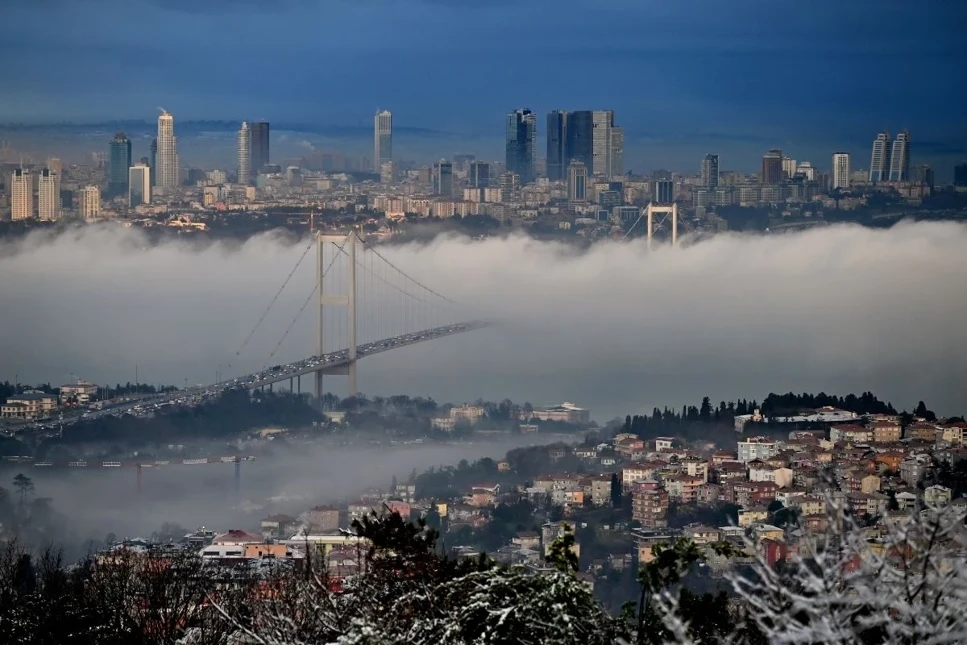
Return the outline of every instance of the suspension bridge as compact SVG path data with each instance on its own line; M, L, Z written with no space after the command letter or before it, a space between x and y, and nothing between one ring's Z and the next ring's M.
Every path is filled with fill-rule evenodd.
M198 402L227 390L271 388L274 384L287 381L291 391L303 392L302 376L310 376L312 393L321 399L324 392L324 376L347 376L349 396L358 394L357 362L364 357L485 327L491 323L476 316L473 308L447 297L405 272L353 230L347 235L314 234L298 260L251 330L241 342L233 358L242 356L298 270L315 247L316 251L315 281L312 288L259 371L232 378L216 378L215 382L162 393L136 396L104 402L102 409L61 414L59 422L63 426L77 421L141 410L146 406ZM270 365L306 309L315 309L315 346L312 355L297 361Z

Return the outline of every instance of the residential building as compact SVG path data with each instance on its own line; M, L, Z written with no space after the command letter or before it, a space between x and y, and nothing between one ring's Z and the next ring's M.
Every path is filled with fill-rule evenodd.
M128 170L132 164L132 145L130 139L122 132L118 132L110 143L109 149L108 176L108 187L107 196L112 197L125 196L128 192L128 183L129 175Z
M547 114L546 131L546 150L547 176L552 182L566 179L567 160L567 134L568 112L555 110Z
M179 177L180 167L177 149L177 142L174 132L174 120L172 115L164 110L158 119L157 148L156 185L163 189L171 189L179 187Z
M250 124L251 149L251 171L254 178L264 166L271 164L270 155L270 123L265 121L255 122Z
M541 541L545 558L550 555L551 548L555 541L564 536L565 533L574 533L574 527L569 523L562 521L546 523L542 525L541 537ZM580 547L576 541L571 550L576 556L580 557Z
M485 410L482 406L464 405L462 406L455 406L450 409L449 417L455 421L465 421L471 424L474 424L485 416Z
M49 168L43 169L38 177L38 218L42 221L53 221L58 219L60 214L60 204L59 183L58 178Z
M760 459L764 460L772 457L778 453L779 449L779 444L774 440L764 437L750 437L749 439L737 442L738 452L738 459L742 462L748 462L756 459Z
M392 160L393 156L392 145L392 134L393 130L392 113L387 110L380 110L375 114L374 121L374 149L373 164L376 169L380 168L382 163Z
M878 134L873 143L869 175L869 183L876 183L888 181L891 167L891 163L890 132L883 132Z
M331 506L317 506L305 512L304 521L307 527L307 531L318 532L334 531L340 529L340 513L339 509Z
M507 171L519 174L521 184L525 185L533 182L535 178L535 151L537 127L536 122L536 115L530 110L525 108L508 113L506 120L505 147L505 164Z
M12 221L16 221L28 219L34 217L33 194L33 185L31 176L29 170L22 168L18 168L13 171L10 182L9 188L11 208L11 217Z
M12 419L37 419L50 417L57 406L57 396L37 391L30 391L9 397L0 408L0 417Z
M899 182L910 180L909 166L910 164L910 136L908 132L904 131L897 134L896 138L893 142L890 156L889 171L889 180Z
M578 204L587 202L587 192L588 170L586 165L580 161L572 161L568 166L567 179L568 177L568 202Z
M698 489L705 483L700 477L691 477L687 475L673 475L663 478L663 484L669 498L684 504L691 504L696 502Z
M653 529L667 527L667 514L670 497L667 491L660 489L656 481L646 481L636 485L632 492L632 519L639 522L643 528Z
M762 157L762 167L760 177L760 183L766 185L773 185L781 183L783 176L783 158L782 151L778 149L771 149Z
M878 443L890 443L900 441L902 434L902 427L898 422L882 421L874 421L866 425L873 432L873 442Z
M529 412L521 412L520 417L522 421L529 421L536 419L543 421L554 421L580 425L590 423L590 410L579 407L569 402L565 402L560 405L542 409L534 409Z
M128 196L128 203L129 207L134 208L140 205L150 203L151 199L151 169L147 164L139 163L133 166L129 169Z
M838 152L833 154L832 159L832 181L831 188L835 189L846 190L850 189L851 179L851 174L850 153Z
M79 214L81 218L88 222L96 221L100 216L101 207L100 190L97 186L89 185L80 190L80 203Z
M717 188L719 181L719 156L716 154L706 154L701 161L701 185L707 188L712 189Z
M249 185L252 181L251 160L251 146L252 142L251 133L247 122L243 121L237 135L237 168L236 183L243 185Z
M922 455L917 455L904 460L900 464L900 478L910 486L915 487L923 480L926 473L930 466L930 462L929 457Z
M782 178L785 180L791 179L797 174L797 163L795 159L786 156L782 156Z
M471 493L465 502L473 507L494 506L500 493L500 485L492 482L474 484L471 488Z
M829 438L832 443L868 443L872 441L874 437L873 431L863 426L855 424L847 424L845 425L837 425L830 428Z
M940 485L932 485L924 488L924 503L929 506L944 506L950 503L952 495L952 490L948 487Z
M610 110L597 110L592 112L592 134L591 149L592 156L591 175L600 176L609 178L613 177L613 163L615 159L615 151L613 147L614 112ZM623 135L621 141L623 146Z

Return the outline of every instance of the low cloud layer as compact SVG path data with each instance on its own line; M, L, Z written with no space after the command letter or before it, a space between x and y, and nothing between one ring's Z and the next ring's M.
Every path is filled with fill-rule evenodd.
M967 413L967 344L964 340L967 227L951 223L917 223L880 231L842 225L793 234L761 237L725 235L687 247L646 250L643 243L602 243L585 252L519 237L474 242L444 237L430 244L382 248L384 255L429 285L501 319L496 327L370 357L360 364L360 389L369 394L405 393L452 401L507 398L539 404L569 400L588 406L598 419L713 398L761 398L770 391L874 392L900 408L911 408L921 398L940 413ZM141 381L183 384L213 381L217 369L226 377L261 367L312 288L312 257L307 258L250 344L236 357L239 346L307 244L289 244L269 234L239 246L169 243L150 248L135 230L96 227L52 238L35 236L15 246L0 247L0 378L57 382L80 376L104 382L134 381L136 363ZM312 351L311 306L297 323L273 362L296 360ZM346 386L335 377L328 381L337 392Z

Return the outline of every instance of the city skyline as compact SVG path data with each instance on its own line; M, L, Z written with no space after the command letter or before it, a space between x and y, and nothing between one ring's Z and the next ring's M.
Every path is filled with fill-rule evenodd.
M955 26L963 23L965 9L952 2L930 12L896 1L878 4L875 12L864 6L845 6L825 0L806 13L794 7L772 7L767 20L756 2L738 6L694 1L655 10L625 1L596 12L547 12L540 3L520 8L517 25L506 25L501 7L449 6L426 0L403 8L384 2L379 13L338 2L324 9L302 2L272 4L212 2L197 6L174 0L120 4L109 0L96 9L64 2L47 3L44 10L30 3L12 4L0 32L2 48L25 62L0 71L0 84L12 90L0 111L0 121L47 121L137 117L155 104L178 105L179 119L204 119L232 113L270 115L277 121L365 124L373 107L394 96L394 113L401 122L455 132L480 132L490 114L506 112L513 105L527 104L539 114L572 104L609 107L622 115L628 133L675 132L683 136L799 132L804 138L823 131L837 137L870 123L875 129L892 122L934 138L949 130L965 134L955 106L962 104L964 88L947 80L956 76L955 53L967 54ZM476 61L496 70L500 62L537 52L538 44L560 48L570 76L579 77L594 69L596 83L576 86L558 72L537 75L514 72L460 110L430 111L426 99L400 90L416 83L446 78L456 95L471 95L470 79L448 72ZM42 56L33 56L46 33L67 33L57 39L56 50L76 64L100 66L134 80L134 87L121 87L45 66L43 72L50 81L42 90L30 84ZM348 50L352 62L344 67L320 70L301 43L303 32L322 15L348 26L329 37L321 53ZM242 73L211 75L193 62L216 51L233 51L257 37L267 52ZM753 89L807 63L823 70L824 93L816 93L811 82L785 84L783 92L757 94L754 102L746 100ZM183 47L158 57L159 45L133 38L142 24L154 24L164 33L185 33ZM515 42L509 50L453 55L466 41L465 28L474 40ZM192 38L200 29L199 15L229 14L233 29ZM353 34L365 26L386 35L377 51L361 51ZM874 52L880 65L864 65L864 75L853 74L852 67L825 63L845 58L872 59ZM661 97L624 81L645 72L662 88ZM916 68L919 82L916 94L895 81L896 72ZM348 84L355 88L332 102L327 84ZM414 48L407 34L417 28L429 33L423 44ZM403 64L425 59L432 52L436 67ZM401 63L392 71L383 64L388 54ZM651 34L645 46L638 37L644 27ZM825 16L832 11L838 20L831 26ZM574 10L584 5L573 0L565 3ZM689 38L677 36L687 23ZM901 57L894 43L905 43ZM285 73L275 72L284 59Z

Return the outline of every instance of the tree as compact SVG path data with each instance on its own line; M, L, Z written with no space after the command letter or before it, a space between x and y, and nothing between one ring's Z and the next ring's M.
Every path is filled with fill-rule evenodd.
M620 508L622 503L622 489L621 484L618 478L617 473L613 473L611 478L610 491L610 496L613 509L614 508Z
M14 487L20 494L20 503L21 509L24 507L26 495L34 491L35 489L32 479L21 473L14 477L13 482Z
M554 541L551 546L546 560L561 572L568 573L572 572L576 573L579 569L578 557L575 551L576 541L576 537L569 525L564 525L564 533Z

